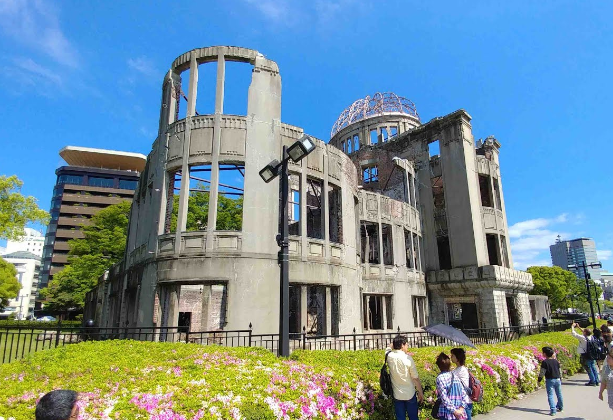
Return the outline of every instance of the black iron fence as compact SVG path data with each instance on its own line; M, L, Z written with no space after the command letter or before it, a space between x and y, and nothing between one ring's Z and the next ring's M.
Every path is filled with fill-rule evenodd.
M114 327L105 328L93 327L64 327L60 325L54 328L16 327L0 328L0 355L3 364L23 358L31 353L89 340L129 339L155 342L160 341L194 343L204 345L218 345L232 347L261 347L276 353L278 349L279 334L254 334L251 323L246 330L189 332L183 327L158 327L126 328ZM395 331L379 333L357 333L354 327L353 333L331 336L314 336L307 334L305 329L300 333L290 334L290 350L339 350L344 351L386 349L397 334L407 335L410 347L415 348L431 346L447 346L455 344L447 340L422 331L403 331L399 328ZM463 330L475 344L490 344L515 340L523 336L547 332L567 330L574 321L567 321L540 323L515 327L506 327L495 329ZM590 321L580 320L582 324Z

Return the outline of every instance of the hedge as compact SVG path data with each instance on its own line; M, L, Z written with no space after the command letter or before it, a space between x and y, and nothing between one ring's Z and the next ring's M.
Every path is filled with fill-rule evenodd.
M179 343L153 343L123 340L73 344L59 348L36 353L23 360L0 366L0 418L32 419L36 402L45 393L58 387L81 391L80 405L82 413L79 419L121 419L190 420L223 418L232 419L307 419L315 418L338 419L393 419L391 401L381 396L378 384L378 374L384 356L383 351L295 351L289 359L280 359L262 348L229 348ZM545 345L554 345L566 376L574 374L580 367L575 353L576 341L569 333L546 333L499 345L484 345L467 353L467 366L482 380L485 390L483 403L475 404L474 413L486 412L518 395L536 389L540 348ZM428 419L433 398L436 369L433 364L437 354L450 348L421 348L411 350L419 371L427 399L420 414L421 419Z
M59 326L63 328L73 328L80 327L83 323L80 321L62 321L60 324L56 321L27 321L5 320L0 320L0 329L11 328L30 328L38 330L49 329L57 328Z

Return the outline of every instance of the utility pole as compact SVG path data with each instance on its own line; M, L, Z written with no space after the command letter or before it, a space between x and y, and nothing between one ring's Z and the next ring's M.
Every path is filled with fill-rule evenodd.
M580 264L572 264L567 266L567 268L572 269L576 269L581 268L583 269L586 285L587 295L587 299L589 303L590 307L593 326L594 330L597 328L596 323L593 303L591 297L590 287L589 282L589 274L587 270L588 267L593 268L601 268L602 266L600 262L587 264L585 260Z

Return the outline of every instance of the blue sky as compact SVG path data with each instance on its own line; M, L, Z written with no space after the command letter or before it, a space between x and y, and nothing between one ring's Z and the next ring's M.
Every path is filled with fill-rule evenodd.
M613 230L610 174L612 145L610 128L613 33L609 28L613 7L609 1L596 4L562 1L516 2L371 1L367 0L234 0L201 2L0 0L0 89L2 93L0 135L4 152L0 154L0 174L17 174L25 183L23 192L38 198L43 208L48 208L55 178L54 170L63 163L57 152L66 144L148 153L157 131L162 78L175 57L190 49L212 45L235 45L256 49L279 64L283 83L282 119L326 141L336 117L356 99L379 92L391 91L414 101L423 122L464 107L472 116L475 139L494 134L501 143L502 182L516 268L550 264L548 247L559 233L565 239L581 236L594 237L603 266L612 270ZM228 66L227 113L244 111L249 74L243 66ZM198 112L210 112L212 95L199 91ZM213 81L214 71L205 70L199 79Z

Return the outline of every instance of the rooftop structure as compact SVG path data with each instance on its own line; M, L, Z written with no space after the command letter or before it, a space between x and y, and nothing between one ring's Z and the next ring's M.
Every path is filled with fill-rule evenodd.
M146 156L139 153L125 152L111 150L92 148L73 146L67 146L60 150L59 154L69 165L74 166L111 169L140 172L144 170L146 162Z

